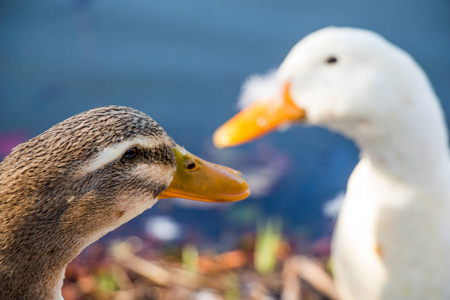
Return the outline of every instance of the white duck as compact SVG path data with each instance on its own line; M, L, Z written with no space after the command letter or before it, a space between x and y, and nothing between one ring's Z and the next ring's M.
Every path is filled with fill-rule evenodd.
M144 113L131 108L116 106L108 106L87 111L65 120L36 137L16 147L0 164L0 299L42 300L61 299L61 289L66 265L87 246L107 233L150 208L161 198L178 197L197 200L220 202L242 200L250 194L246 181L240 177L240 172L204 161L178 146L156 122Z
M270 95L251 104L215 132L214 143L221 148L246 142L285 124L302 121L308 124L324 126L351 138L361 150L361 159L349 179L346 198L339 216L332 243L332 261L336 285L343 300L399 299L450 299L450 166L447 133L444 117L437 98L423 70L407 53L370 31L350 28L325 28L306 37L293 48L273 77L273 82L279 86L278 95Z

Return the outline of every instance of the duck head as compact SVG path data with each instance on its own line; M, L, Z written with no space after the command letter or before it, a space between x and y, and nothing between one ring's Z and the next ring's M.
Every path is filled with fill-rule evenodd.
M433 138L437 136L446 140L441 109L425 74L413 59L405 52L375 33L362 29L330 27L320 30L309 35L294 46L281 65L267 81L274 87L269 94L265 88L259 92L254 90L250 81L247 91L256 99L216 131L213 138L216 147L225 147L237 145L260 137L278 128L300 123L324 126L341 133L354 140L362 150L367 149L378 143L395 143L396 138L402 140L405 132L422 133L425 129Z
M112 230L151 207L158 199L176 197L215 202L225 202L241 200L247 197L250 192L246 182L237 171L207 162L191 154L176 144L154 120L138 110L117 106L109 106L91 110L72 117L56 125L40 135L16 147L0 164L0 264L0 299L59 299L64 269L66 265L88 245Z

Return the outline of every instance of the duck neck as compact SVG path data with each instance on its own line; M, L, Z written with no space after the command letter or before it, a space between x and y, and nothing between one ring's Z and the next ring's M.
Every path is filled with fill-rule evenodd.
M65 270L69 260L52 252L51 247L40 251L29 251L17 250L21 252L14 253L7 256L3 255L0 259L2 266L0 273L1 280L0 285L0 299L62 299L61 292ZM42 236L41 239L54 238L49 236ZM8 246L5 250L9 252L11 251ZM67 257L74 257L70 253Z
M392 177L421 186L434 182L449 168L450 158L448 147L447 132L443 118L435 118L426 123L397 122L386 126L380 126L380 128L386 128L386 132L378 132L359 136L356 141L361 150L361 158L369 160L374 167Z
M71 261L87 246L108 232L131 218L126 212L119 215L117 211L103 208L101 212L90 206L91 196L78 199L64 198L48 198L26 197L26 202L16 198L9 198L5 192L0 189L0 228L5 229L0 231L0 299L61 299L61 290L66 266Z
M36 187L35 181L30 185L23 179L20 185L16 184L10 175L3 170L0 162L0 230L0 299L31 299L35 300L62 299L61 290L66 266L86 247L97 240L108 232L123 224L152 206L157 200L151 192L143 195L141 200L126 193L118 197L115 190L110 189L106 192L93 189L84 191L82 187L74 185L55 185L52 189L45 186ZM114 201L104 201L109 197L113 197Z
M81 244L74 235L62 228L59 217L42 218L42 212L35 211L24 215L15 215L14 219L4 215L0 216L10 220L4 228L7 230L0 234L0 278L0 299L62 299L61 292L65 269L68 263L81 252L85 245ZM32 211L32 207L27 207L28 212Z

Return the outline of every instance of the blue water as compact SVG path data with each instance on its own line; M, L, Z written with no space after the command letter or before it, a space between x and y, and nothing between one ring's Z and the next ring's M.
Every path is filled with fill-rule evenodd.
M170 214L192 231L200 230L213 238L253 226L256 217L281 216L287 231L318 236L329 233L330 220L322 215L322 204L345 189L346 181L358 158L358 152L352 143L337 135L320 128L295 127L282 134L276 133L252 144L228 150L214 150L210 137L215 129L236 112L236 100L242 83L250 74L276 68L293 45L306 34L327 26L352 26L374 30L412 54L428 74L448 116L450 112L450 0L380 0L371 2L354 0L266 1L247 0L193 1L180 0L164 1L138 0L128 1L106 0L50 1L20 0L0 2L0 134L18 130L26 131L29 137L36 135L63 119L90 108L112 104L132 106L145 112L158 121L175 140L192 152L216 162L250 170L257 164L270 163L270 158L252 161L253 152L269 147L286 157L287 165L269 193L217 210L201 210L161 204L131 223L124 231L142 229L143 220L154 214ZM247 223L229 217L238 211L256 211L249 214Z

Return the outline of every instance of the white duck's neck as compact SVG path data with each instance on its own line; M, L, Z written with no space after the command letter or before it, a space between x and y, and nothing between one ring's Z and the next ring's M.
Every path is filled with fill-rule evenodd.
M349 137L356 142L361 151L361 158L369 160L374 167L390 176L400 180L422 185L426 180L433 181L443 170L450 170L449 164L448 135L443 113L437 97L423 72L416 68L407 74L408 80L396 82L397 87L394 93L381 93L373 97L384 105L370 103L375 107L366 113L365 117L360 116L356 119L350 117L328 124L329 127ZM413 82L414 84L405 84L401 82Z
M416 184L421 183L425 180L434 180L433 175L439 175L441 170L447 168L449 163L449 155L447 150L442 143L431 142L429 139L418 138L414 136L404 136L397 139L388 141L384 140L378 141L366 141L358 143L361 149L361 158L365 158L371 161L372 165L382 171L396 178ZM407 140L411 141L409 143L405 142Z
M426 109L419 107L415 109L420 111L416 114L404 114L408 120L403 120L399 118L394 118L382 121L393 123L381 126L377 126L377 130L385 130L384 132L376 131L370 131L360 135L355 138L356 142L360 148L362 157L370 160L373 166L386 173L398 179L416 184L426 184L426 182L436 180L436 176L441 176L442 172L449 169L450 157L448 147L448 140L447 131L442 112L435 99L430 99L431 106ZM433 107L433 100L437 104Z

